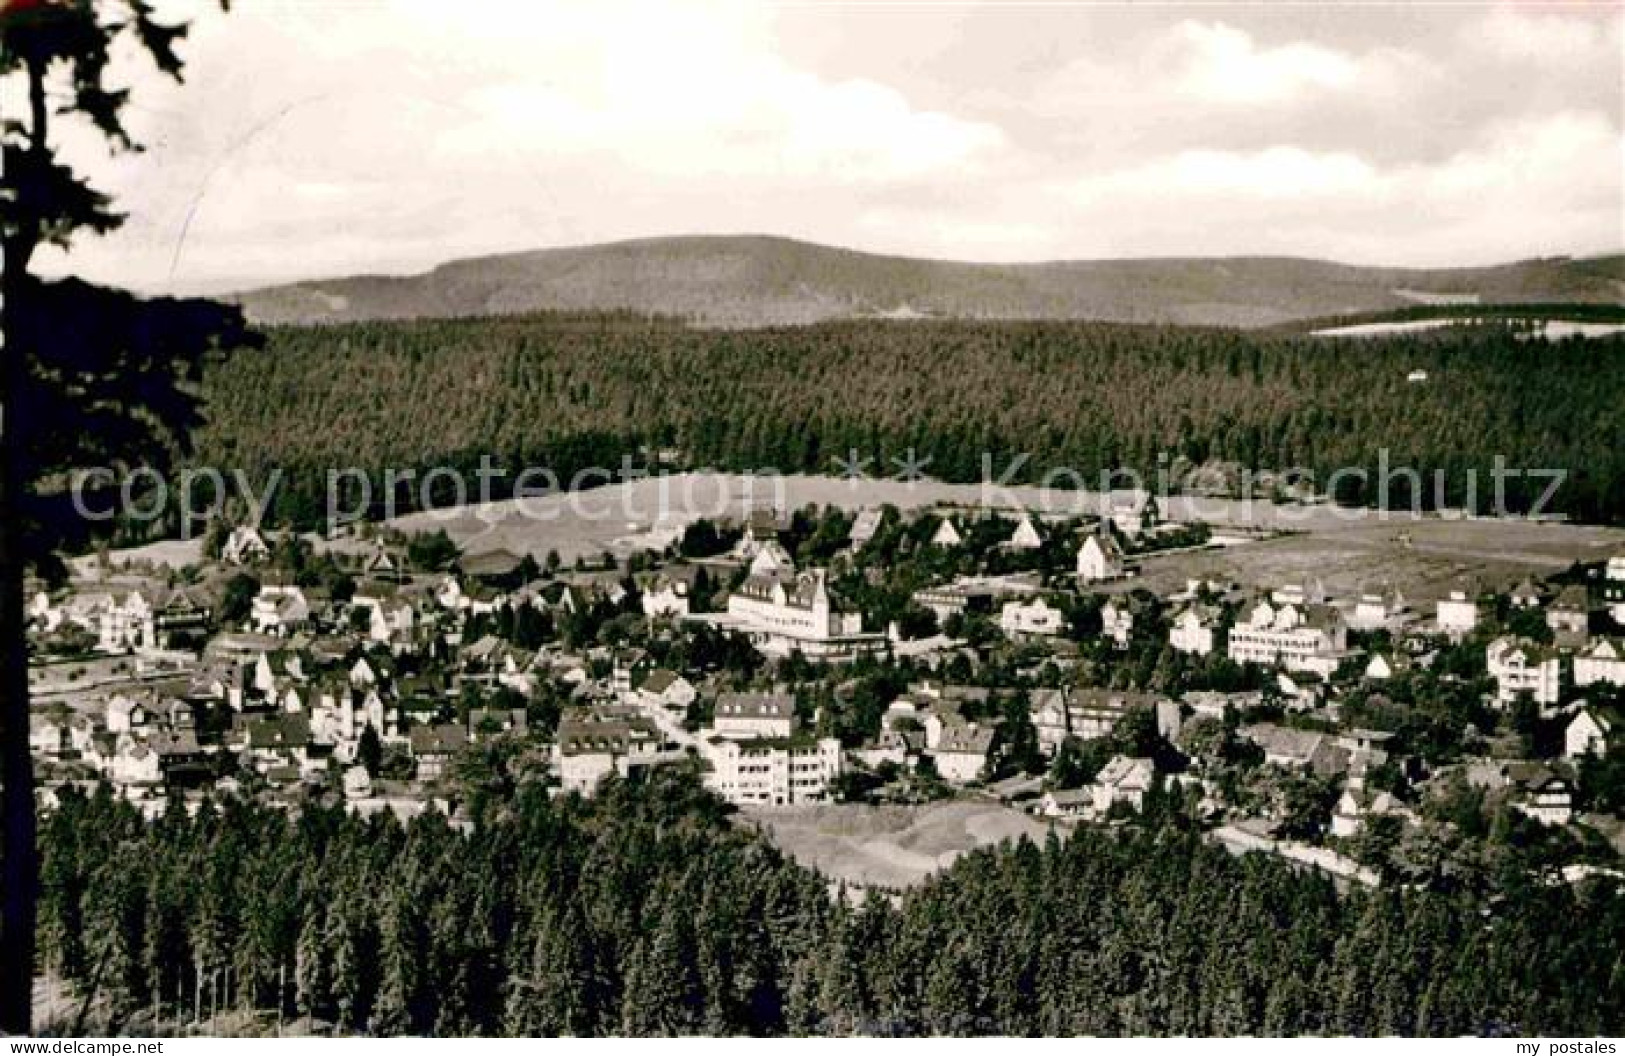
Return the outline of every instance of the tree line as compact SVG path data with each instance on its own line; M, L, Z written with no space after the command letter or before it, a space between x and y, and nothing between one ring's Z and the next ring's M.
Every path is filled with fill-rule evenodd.
M336 1031L381 1034L1135 1034L1617 1034L1625 1023L1625 897L1612 885L1550 885L1509 873L1504 888L1487 901L1420 890L1338 890L1329 879L1260 854L1234 858L1183 825L1173 796L1154 796L1141 819L977 851L899 899L840 893L739 824L680 767L610 781L593 801L552 797L534 780L476 799L472 820L454 822L432 810L405 823L313 804L291 812L233 800L146 820L109 794L68 791L44 822L40 957L112 1030L135 1021L166 1030L231 1011L258 1010L257 1030L302 1016Z
M1336 468L1361 467L1370 481L1347 480L1336 497L1357 504L1375 501L1379 455L1428 475L1423 504L1458 506L1470 501L1468 472L1478 473L1477 503L1487 505L1496 456L1514 468L1564 469L1569 475L1551 509L1593 521L1625 518L1625 426L1616 399L1625 388L1625 337L1549 342L1522 339L1499 325L1374 337L1354 344L1291 334L1074 322L868 321L746 331L693 329L655 317L546 313L520 317L366 323L273 329L266 349L239 351L209 369L204 382L209 419L195 434L200 462L265 478L277 466L286 474L274 510L279 519L312 524L322 516L328 471L355 467L380 480L384 471L449 466L473 482L483 454L512 474L527 466L548 466L566 481L583 468L667 464L724 469L828 472L853 451L880 474L911 448L930 459L924 471L943 480L978 480L990 454L996 477L1021 456L1018 483L1065 466L1093 485L1105 471L1127 466L1150 478L1160 461L1259 470L1308 469L1323 483ZM1544 480L1515 479L1507 487L1508 506L1525 510L1545 488ZM1433 472L1445 476L1443 493L1434 494ZM1410 501L1402 483L1390 501ZM451 498L443 479L435 501Z

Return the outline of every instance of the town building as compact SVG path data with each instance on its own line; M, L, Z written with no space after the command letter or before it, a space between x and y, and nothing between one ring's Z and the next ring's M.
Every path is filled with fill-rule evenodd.
M1466 587L1457 587L1450 590L1446 597L1440 599L1436 606L1436 625L1439 632L1456 639L1466 636L1476 629L1480 620L1480 611L1476 600Z
M712 733L719 738L740 740L789 738L794 734L796 727L795 699L790 693L749 693L729 692L718 695L715 703Z
M707 738L703 743L704 754L711 767L705 783L723 799L736 805L787 806L827 802L831 797L833 784L842 770L842 749L838 739L788 736L739 740L722 737Z
M727 613L731 626L741 632L764 654L782 656L798 651L811 659L845 659L884 648L885 635L862 631L862 614L840 610L830 596L822 568L800 573L790 568L773 571L753 571L728 598Z
M1097 815L1104 815L1114 806L1121 804L1137 810L1143 809L1146 797L1155 779L1155 766L1151 759L1118 755L1114 757L1103 767L1090 787L1092 792L1092 811Z
M1347 655L1347 628L1341 616L1330 606L1285 604L1278 606L1261 599L1228 633L1227 654L1235 662L1281 666L1290 671L1311 672L1328 678Z
M590 797L604 778L613 772L625 777L632 766L649 764L658 756L661 738L657 729L646 720L634 716L609 719L592 717L561 719L553 747L553 766L559 778L561 791Z
M963 538L960 532L950 517L943 517L940 522L930 541L931 545L944 548L957 548L963 544Z
M1001 610L999 622L1000 628L1008 636L1054 636L1062 633L1066 624L1064 615L1059 608L1050 604L1041 596L1027 601L1013 601L1005 603Z
M1591 706L1583 706L1576 711L1565 728L1565 757L1574 759L1589 755L1600 756L1606 752L1610 738L1617 736L1620 730L1620 717L1614 710Z
M241 566L257 564L268 560L271 555L270 547L259 529L253 526L238 526L230 532L222 548L221 557L228 564Z
M1486 665L1488 673L1497 683L1496 699L1503 704L1511 703L1525 693L1541 705L1554 705L1559 701L1564 683L1564 657L1557 649L1522 638L1504 636L1491 641L1486 650Z
M1030 516L1024 513L1009 538L1004 545L1010 550L1025 551L1040 549L1043 544L1043 540Z
M1609 559L1604 567L1603 599L1608 608L1610 616L1617 625L1625 626L1625 550L1621 550Z
M1135 622L1135 616L1132 606L1125 600L1110 598L1103 605L1100 611L1102 625L1101 634L1103 638L1112 642L1117 649L1127 649L1132 639Z
M1204 657L1212 654L1221 644L1223 633L1223 610L1216 606L1197 602L1188 605L1175 617L1170 626L1169 637L1171 647L1177 652Z
M1582 584L1571 584L1563 589L1547 608L1545 619L1559 644L1572 644L1584 641L1589 632L1591 606L1588 592Z
M1603 683L1625 688L1625 639L1597 637L1573 657L1574 682L1578 688Z
M1125 567L1121 547L1111 535L1103 533L1089 534L1081 545L1076 558L1076 577L1080 583L1103 582L1119 578L1124 575Z
M931 757L939 775L950 784L961 785L977 780L982 776L996 731L996 726L972 722L955 721L942 723L934 737L927 731L927 754Z

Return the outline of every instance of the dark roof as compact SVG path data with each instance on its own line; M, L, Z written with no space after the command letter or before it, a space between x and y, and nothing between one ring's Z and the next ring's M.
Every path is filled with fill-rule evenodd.
M680 676L671 670L663 668L657 668L649 673L643 682L641 688L649 693L662 693L675 684Z
M444 725L416 726L410 730L410 739L411 749L414 756L426 754L451 754L467 746L469 736L463 726L446 724Z
M968 754L985 756L991 747L995 731L995 727L972 724L957 724L952 723L944 725L935 749L936 753Z
M248 725L248 742L250 747L258 749L285 748L299 748L307 746L312 741L308 720L304 716L293 715L255 720Z
M786 693L723 693L718 696L715 707L715 714L718 719L724 718L771 719L793 717L795 709L794 697Z

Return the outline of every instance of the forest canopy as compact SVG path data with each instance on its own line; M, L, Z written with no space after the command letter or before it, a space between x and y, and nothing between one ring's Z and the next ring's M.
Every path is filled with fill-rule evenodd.
M630 782L611 780L590 803L529 782L493 798L468 826L431 811L407 823L314 806L294 813L232 800L189 813L177 804L154 823L106 793L67 792L46 822L41 951L52 971L93 991L115 1026L155 1012L161 1024L234 1008L310 1018L340 1032L464 1034L1216 1034L1617 1035L1625 1019L1618 952L1625 939L1625 896L1610 886L1515 882L1489 902L1419 890L1337 891L1329 879L1262 854L1233 857L1158 811L1119 829L1080 827L1069 835L975 851L900 901L838 893L727 816L681 768L655 768Z
M471 477L484 454L508 471L544 465L566 480L577 471L668 452L687 468L828 472L852 450L882 465L911 448L931 459L926 472L943 480L978 481L988 454L997 473L1025 454L1017 483L1062 466L1091 481L1119 466L1153 477L1161 459L1263 470L1306 469L1322 482L1337 468L1363 467L1375 481L1382 451L1389 465L1415 467L1428 482L1424 505L1466 505L1474 471L1478 505L1488 504L1496 457L1515 469L1562 469L1569 475L1547 509L1586 520L1625 521L1625 337L1544 342L1491 326L1345 340L1230 330L1061 322L869 321L747 331L707 330L627 313L551 314L499 318L389 322L273 329L266 349L240 351L209 370L205 380L209 421L196 436L200 463L263 478L276 466L284 473L273 515L308 526L320 518L328 472L354 467L379 480L384 470L447 466ZM1515 478L1505 489L1512 511L1524 510L1545 490L1546 480ZM1334 497L1357 505L1374 502L1373 489L1352 481Z

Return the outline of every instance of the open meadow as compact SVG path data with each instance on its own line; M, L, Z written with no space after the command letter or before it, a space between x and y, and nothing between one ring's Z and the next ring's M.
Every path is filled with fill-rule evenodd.
M799 863L847 886L893 890L916 886L970 850L1022 838L1042 842L1050 826L1010 808L992 802L962 799L919 806L874 806L847 804L778 808L746 809L739 816L740 822L758 827L776 846Z

